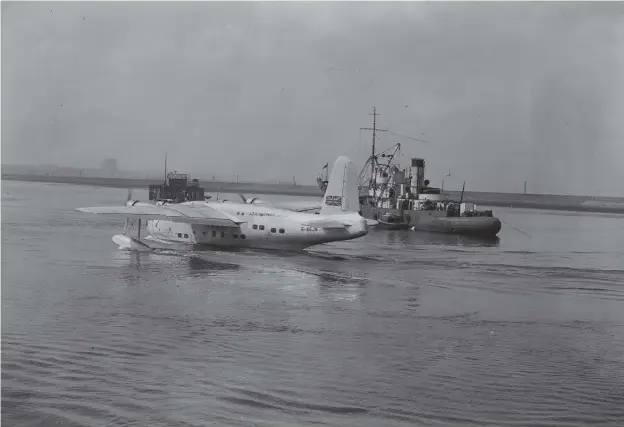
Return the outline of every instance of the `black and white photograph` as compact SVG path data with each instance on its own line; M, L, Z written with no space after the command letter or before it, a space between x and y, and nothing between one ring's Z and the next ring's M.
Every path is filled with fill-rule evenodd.
M2 1L1 11L1 421L2 426L99 426L194 427L206 426L371 427L438 426L624 427L624 1Z

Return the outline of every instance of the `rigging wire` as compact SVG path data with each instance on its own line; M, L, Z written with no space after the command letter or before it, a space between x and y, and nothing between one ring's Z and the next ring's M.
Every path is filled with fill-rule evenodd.
M419 142L429 142L429 141L416 138L404 135L397 133L394 132L389 129L386 129L387 132L392 135L395 136L399 137L413 140Z

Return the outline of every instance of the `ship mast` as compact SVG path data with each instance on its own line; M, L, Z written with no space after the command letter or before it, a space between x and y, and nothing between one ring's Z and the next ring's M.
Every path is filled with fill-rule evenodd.
M164 184L167 185L167 153L165 153L165 160L164 167L165 165L164 176Z
M387 130L383 129L376 129L376 117L380 114L376 113L376 109L377 108L373 107L373 114L368 114L373 116L373 128L360 128L360 130L369 130L373 132L372 137L372 150L370 159L371 163L371 175L369 183L369 189L374 188L375 184L374 178L375 176L375 168L376 158L375 154L376 134L377 131L384 132Z

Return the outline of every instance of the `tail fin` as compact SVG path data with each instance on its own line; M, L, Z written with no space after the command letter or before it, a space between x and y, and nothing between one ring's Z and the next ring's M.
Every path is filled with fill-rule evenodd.
M357 182L358 172L353 162L348 158L344 156L340 156L335 162L331 172L320 213L321 215L334 214L348 212L359 212L359 192L357 186Z

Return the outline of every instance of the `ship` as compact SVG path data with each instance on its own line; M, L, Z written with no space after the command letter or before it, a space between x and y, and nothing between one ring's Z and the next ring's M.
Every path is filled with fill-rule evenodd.
M190 179L189 175L185 173L180 173L176 171L167 172L167 156L165 153L165 178L163 184L150 184L148 192L150 201L158 202L181 203L188 201L205 201L211 197L204 195L204 188L200 187L198 179Z
M371 155L362 169L358 178L358 187L360 191L360 213L363 217L378 221L377 227L396 230L404 229L491 238L495 238L502 226L500 219L496 218L491 210L479 210L474 202L464 201L465 181L459 201L451 200L441 188L433 187L428 179L425 179L425 159L417 157L410 159L410 166L402 168L398 161L402 144L398 143L384 151L376 152L376 132L387 130L376 128L376 119L378 115L373 107L373 128L361 128L372 131L372 146ZM324 191L327 185L328 169L327 164L316 179L320 189Z
M207 198L204 194L204 188L200 187L198 179L189 179L189 175L185 173L180 173L176 171L167 172L164 184L149 184L149 201L166 201L172 203L182 203L188 201L203 201Z

